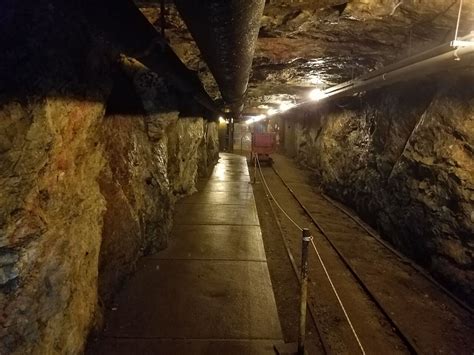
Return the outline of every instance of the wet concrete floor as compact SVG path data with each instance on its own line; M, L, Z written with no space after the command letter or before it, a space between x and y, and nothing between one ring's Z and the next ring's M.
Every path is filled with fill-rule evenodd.
M116 310L109 313L103 337L91 347L89 353L116 354L273 354L273 344L281 343L282 335L267 265L264 247L246 160L243 156L221 153L221 158L211 177L198 183L198 192L180 201L177 207L172 235L169 247L160 253L142 258L136 272L116 298Z

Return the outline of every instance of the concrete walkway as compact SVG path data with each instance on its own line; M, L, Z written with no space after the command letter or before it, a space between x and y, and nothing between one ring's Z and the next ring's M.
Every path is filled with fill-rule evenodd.
M169 248L162 252L142 259L135 274L117 297L115 311L109 313L103 339L91 348L90 353L111 354L273 354L272 345L281 342L282 335L267 265L262 238L246 161L243 156L221 153L221 158L210 179L198 183L199 192L181 201L177 207L174 226Z

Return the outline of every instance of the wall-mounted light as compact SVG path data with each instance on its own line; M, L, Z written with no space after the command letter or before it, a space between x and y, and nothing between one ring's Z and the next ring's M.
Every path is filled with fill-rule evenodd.
M321 89L317 88L310 91L309 96L310 99L314 101L318 101L326 97L327 95Z

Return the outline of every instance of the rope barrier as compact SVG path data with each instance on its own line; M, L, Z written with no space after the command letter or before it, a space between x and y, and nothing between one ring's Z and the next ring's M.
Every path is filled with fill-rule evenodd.
M334 293L343 312L347 321L356 340L358 344L362 354L366 354L363 346L361 342L346 310L343 304L329 274L317 248L313 240L311 240L311 243L314 249L322 267Z
M363 355L367 354L353 325L334 284L331 278L323 260L312 237L310 241L321 265L324 271L325 275L329 282L333 292L334 293L347 321L354 336ZM258 154L255 154L254 157L257 166L263 183L268 194L272 199L274 203L291 223L300 231L304 231L302 227L298 225L298 223L294 221L282 207L278 202L271 191L264 177L258 157Z
M300 231L303 231L303 228L298 225L287 213L281 206L275 198L271 191L270 190L263 175L258 157L258 154L255 154L254 159L256 159L256 160L261 177L265 187L272 199L275 204L287 218L289 221L293 223L296 228Z
M457 20L455 28L454 41L456 41L458 37L458 34L460 22L462 12L463 4L463 0L460 0L459 3L459 8L458 13Z

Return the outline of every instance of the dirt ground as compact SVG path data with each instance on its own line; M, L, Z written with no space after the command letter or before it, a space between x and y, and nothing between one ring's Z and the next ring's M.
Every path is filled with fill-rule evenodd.
M299 306L299 284L289 259L277 224L264 190L263 184L257 183L254 187L254 191L270 273L285 342L295 342L298 336ZM331 353L346 354L357 354L359 350L354 340L339 308L331 294L328 285L324 284L322 292L326 300L323 307L317 307L315 316L319 319L319 327L322 331L326 343L326 347ZM291 251L298 267L300 263L300 233L296 231L293 225L277 212L277 217L288 240ZM325 352L314 322L308 311L307 320L307 354L320 354ZM320 297L313 291L325 282L323 275L313 276L315 272L319 271L314 259L310 261L309 299L311 303L321 303L314 300ZM397 346L393 346L391 353L399 352ZM289 199L283 203L288 206L293 202ZM403 348L403 344L397 344L399 348ZM300 221L306 219L302 214ZM308 227L310 222L306 221Z
M254 192L262 233L267 260L268 265L283 333L285 342L289 343L297 341L298 335L299 313L299 284L282 241L280 232L265 194L263 186L260 182L254 185ZM309 354L315 354L324 353L317 331L310 315L308 315L307 328L307 350Z
M418 353L436 353L471 354L473 350L473 318L414 271L379 245L362 229L339 210L322 199L321 195L308 184L309 173L298 169L288 158L276 157L275 166L292 189L329 232L334 243L340 248L371 290L388 310L390 316L409 338ZM407 353L411 350L395 331L389 320L366 293L302 209L271 167L262 166L263 175L275 198L299 225L310 229L319 252L327 267L362 345L367 353ZM270 273L283 332L286 342L293 342L297 340L298 318L299 285L282 238L281 230L298 267L300 262L301 234L272 202L272 209L262 179L258 177L254 191ZM322 353L325 347L330 353L347 354L357 354L361 351L314 252L310 251L309 260L310 268L309 301L322 335L323 346L309 312L307 323L308 354ZM253 176L253 166L249 173Z

